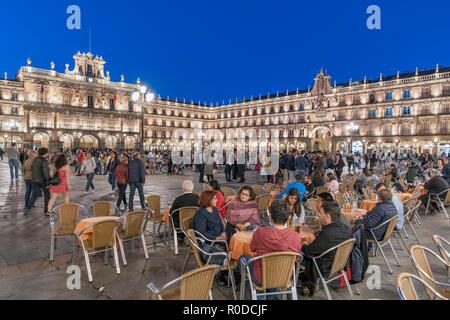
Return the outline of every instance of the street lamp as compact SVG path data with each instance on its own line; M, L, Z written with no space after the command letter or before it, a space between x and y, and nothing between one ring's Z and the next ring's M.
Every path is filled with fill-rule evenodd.
M144 102L151 103L149 102L153 101L155 94L151 91L147 91L147 87L145 86L140 86L139 91L135 91L132 95L132 99L134 102L138 102L140 95L142 99L141 114L141 132L140 147L140 151L144 153Z
M349 132L350 130L350 147L348 148L352 153L352 144L353 132L359 129L359 126L357 125L352 122L345 126L345 127Z

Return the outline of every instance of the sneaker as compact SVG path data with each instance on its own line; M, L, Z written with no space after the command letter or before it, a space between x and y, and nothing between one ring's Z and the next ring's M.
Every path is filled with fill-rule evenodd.
M48 212L44 213L48 216L50 216L50 212Z

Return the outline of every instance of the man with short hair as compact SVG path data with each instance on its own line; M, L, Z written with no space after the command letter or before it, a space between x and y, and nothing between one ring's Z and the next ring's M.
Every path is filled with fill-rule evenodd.
M323 203L320 209L320 220L322 227L322 229L314 241L309 244L305 242L302 249L304 256L303 264L305 265L305 271L299 276L303 284L302 295L304 294L304 290L307 286L310 296L313 295L318 283L319 276L310 257L314 257L318 256L329 249L336 246L353 237L351 229L340 222L341 211L338 205L328 201ZM328 277L331 270L331 267L334 259L335 251L333 251L316 260L316 261L321 273L324 277Z
M292 183L294 182L295 170L296 170L295 163L295 157L293 153L293 151L290 151L287 157L287 166L289 177L289 182Z
M92 181L95 175L95 170L97 166L95 159L92 157L91 153L87 152L86 157L82 165L82 170L80 171L86 175L87 182L86 187L86 191L85 193L86 195L91 187L93 191L95 188Z
M13 181L14 177L13 171L15 170L15 179L18 180L18 175L19 161L20 155L16 145L16 143L12 143L10 147L6 149L6 153L8 156L8 160L10 171L10 177Z
M146 209L145 200L143 189L145 182L145 167L143 163L140 158L140 152L135 152L133 159L130 159L128 163L128 169L129 171L128 176L130 188L129 203L129 212L133 211L133 204L135 191L137 189L139 194L140 202L142 209Z
M421 198L422 203L425 208L427 207L428 201L430 194L441 194L440 197L441 201L444 201L446 196L445 190L449 189L449 185L445 179L444 179L439 171L435 169L429 171L430 178L424 185L424 189L428 191L428 193L423 195ZM433 215L438 213L439 211L438 205L434 202L431 201L432 199L437 200L435 195L430 199L430 211L429 214Z
M32 189L31 196L25 211L26 215L29 211L34 205L37 198L42 196L42 190L44 193L44 213L48 214L48 204L50 197L48 182L50 180L49 167L48 161L45 159L48 155L48 148L40 148L38 152L38 156L33 160L32 165Z
M400 198L394 193L392 193L392 201L395 207L396 207L397 213L399 217L397 221L396 226L397 230L401 230L403 226L404 222L404 213L403 204ZM379 183L375 186L375 190L378 192L384 189L388 190L392 192L390 188L384 183Z
M76 170L77 172L77 176L83 175L81 173L81 168L85 158L85 154L82 149L83 148L79 148L79 151L77 157L77 166Z
M305 152L303 149L300 153L300 154L295 160L295 162L296 174L300 174L302 178L301 177L301 182L304 182L304 178L306 174L306 170L308 166L308 161L306 157L305 156Z
M176 228L180 227L179 218L179 209L183 207L187 207L191 206L198 207L198 203L199 199L198 195L192 193L194 188L193 182L190 180L185 180L182 185L182 195L179 196L174 200L169 212L172 217ZM178 233L178 237L181 242L184 238L184 233Z
M339 204L334 199L330 192L322 192L324 193L320 193L317 197L317 207L320 213L320 210L325 202L329 202L333 204L329 204L330 206L332 205L336 205L340 210ZM350 224L347 218L342 214L340 215L340 219L339 221L350 228L351 228Z
M306 196L310 196L310 194L314 192L315 188L314 184L313 184L310 176L308 175L306 175L304 179L304 184L306 188ZM306 201L306 197L304 197L303 200Z

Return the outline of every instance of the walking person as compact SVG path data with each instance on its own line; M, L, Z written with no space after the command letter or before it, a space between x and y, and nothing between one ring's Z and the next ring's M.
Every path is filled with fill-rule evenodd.
M162 173L162 159L161 154L159 151L156 156L156 172L160 171L159 172L161 175Z
M95 171L97 167L97 164L95 160L92 156L90 152L86 153L86 158L84 162L83 161L83 166L82 173L83 171L86 175L87 182L86 186L86 190L85 194L88 194L90 187L93 191L95 188L93 184L93 179L95 175Z
M81 148L80 147L77 157L77 166L76 170L77 172L77 176L80 176L81 174L81 168L85 158L85 154Z
M32 191L31 196L25 211L25 215L29 212L34 205L37 198L42 196L42 191L44 194L44 213L48 213L48 205L50 197L50 193L48 187L48 183L50 179L49 168L49 164L46 159L48 155L48 148L40 148L38 152L38 156L33 160L32 165Z
M58 185L50 186L49 190L50 192L50 199L48 205L48 209L46 213L48 216L52 210L56 200L59 193L63 194L65 204L70 203L70 199L68 191L71 189L69 185L70 185L70 169L69 164L65 155L61 153L57 158L55 162L55 166L53 174L53 177L57 172L60 179L60 183Z
M33 161L37 156L37 152L29 149L28 154L28 158L24 163L24 171L23 175L24 181L26 187L25 198L25 208L27 208L30 200L32 187L32 165Z
M132 160L129 160L128 165L128 176L130 188L129 203L129 212L133 211L133 207L134 195L137 188L139 194L140 202L142 209L146 209L145 200L143 189L145 182L145 167L143 163L140 158L140 153L136 152Z
M129 182L128 158L124 156L123 156L121 157L120 158L120 163L117 167L115 173L116 177L116 181L119 191L119 196L116 205L119 210L120 210L120 206L122 202L123 201L125 208L126 211L128 208L126 197L126 191L127 185Z
M2 161L3 159L3 155L4 153L3 148L0 147L0 157Z
M19 162L20 156L16 143L12 143L10 148L6 148L6 153L8 156L8 162L10 170L10 177L12 181L14 178L14 172L15 174L15 179L18 180L18 176Z
M107 167L108 175L108 181L111 185L113 192L116 186L115 177L115 171L116 167L120 164L120 162L117 158L117 155L115 151L112 151L110 157ZM144 170L145 172L145 167Z

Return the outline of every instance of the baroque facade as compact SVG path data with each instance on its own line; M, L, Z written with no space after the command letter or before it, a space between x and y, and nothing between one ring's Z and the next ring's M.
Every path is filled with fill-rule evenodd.
M126 149L139 148L143 136L143 149L165 149L171 147L171 134L178 129L188 130L193 134L195 122L201 122L202 129L219 129L225 136L226 130L241 128L256 129L275 129L279 135L281 149L331 150L347 151L351 148L355 151L382 150L386 152L407 150L446 153L450 152L450 67L439 67L400 73L390 76L381 75L377 80L367 79L341 84L332 83L330 75L322 70L316 75L313 88L259 96L215 106L158 97L149 103L143 99L133 102L131 95L141 87L139 78L135 84L125 83L123 75L120 82L111 82L109 72L104 71L105 61L100 57L78 52L74 57L75 66L71 71L66 63L65 73L57 73L53 61L48 70L31 67L31 59L18 71L14 80L8 79L0 80L0 115L1 127L0 146L15 142L22 146L37 147L46 146L53 150L89 147ZM347 126L351 121L359 127L353 131Z

